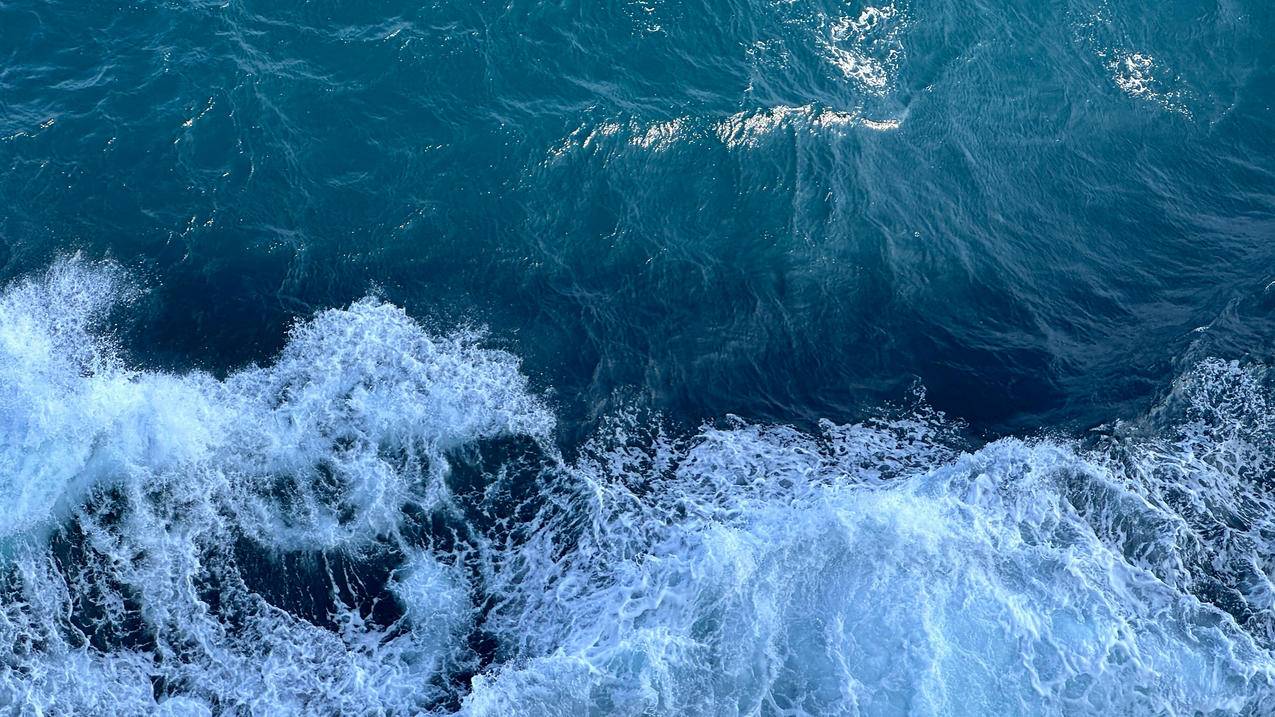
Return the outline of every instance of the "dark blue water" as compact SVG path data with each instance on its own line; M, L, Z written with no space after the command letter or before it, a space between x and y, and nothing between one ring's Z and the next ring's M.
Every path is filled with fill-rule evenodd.
M784 0L577 3L91 2L0 0L0 330L0 568L0 709L17 714L1266 714L1275 699L1275 506L1271 492L1275 303L1275 10L1256 2L878 3Z

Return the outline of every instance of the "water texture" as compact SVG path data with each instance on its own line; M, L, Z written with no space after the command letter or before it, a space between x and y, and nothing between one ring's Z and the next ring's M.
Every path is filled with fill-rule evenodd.
M1275 707L1275 78L1275 10L1254 2L878 3L783 0L712 2L87 2L0 0L0 715L35 715L992 715L1270 715Z

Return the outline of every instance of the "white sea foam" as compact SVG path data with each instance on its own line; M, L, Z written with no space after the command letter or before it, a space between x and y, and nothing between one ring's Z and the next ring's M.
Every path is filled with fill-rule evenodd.
M231 549L237 539L253 541L265 556L284 551L339 551L362 556L375 540L391 537L408 507L432 511L446 503L447 452L467 443L504 435L547 436L554 423L508 354L480 348L472 331L433 337L394 306L371 299L319 315L296 328L274 364L235 373L221 382L206 374L168 375L127 369L97 330L123 284L115 268L76 260L59 263L44 276L9 288L0 302L0 385L5 398L0 448L6 458L0 495L14 510L5 512L4 604L1 608L0 709L65 714L148 714L155 709L184 713L241 708L255 714L354 713L379 703L406 714L443 697L439 671L463 664L463 630L432 621L432 611L447 611L463 626L463 587L448 584L426 555L405 564L393 594L404 603L405 627L372 626L363 614L334 597L333 629L316 626L273 606L245 586ZM54 539L73 543L81 558L67 565L55 559ZM155 695L156 679L177 687L172 695ZM70 538L49 535L53 527L73 532ZM112 649L95 648L88 638L112 644ZM449 588L451 597L423 592Z
M1159 67L1151 56L1140 52L1114 50L1110 52L1100 52L1099 56L1103 58L1116 86L1127 95L1155 103L1168 110L1190 117L1191 113L1184 101L1188 92L1181 86L1180 78L1167 75L1163 69Z
M1077 19L1075 25L1075 37L1077 42L1089 48L1107 71L1111 82L1122 92L1129 97L1148 102L1188 118L1193 118L1192 105L1197 103L1199 98L1188 81L1162 61L1145 49L1130 49L1137 44L1121 26L1121 16L1103 1L1093 12Z
M51 526L97 481L112 475L163 470L206 457L216 439L216 414L210 403L207 377L196 374L181 379L160 374L137 374L122 365L111 344L93 334L126 288L119 272L110 266L63 261L41 277L11 286L0 298L0 472L0 496L7 508L0 516L0 539Z
M819 714L1229 713L1251 708L1270 695L1273 664L1266 645L1160 572L1187 530L1180 517L1128 486L1126 477L1062 444L1008 439L956 457L927 445L933 431L899 437L898 428L830 427L818 438L785 429L745 426L727 431L709 431L666 459L671 467L654 492L635 497L626 461L584 463L580 468L594 506L565 567L547 546L527 553L519 570L519 596L496 613L502 633L518 637L517 653L534 656L481 679L466 705L479 715L515 711L579 713L718 713ZM882 483L882 467L903 471Z
M6 513L0 567L0 712L23 714L826 714L1254 714L1273 697L1272 625L1271 380L1264 368L1208 360L1183 376L1156 411L1096 442L1005 439L970 451L947 421L932 411L808 432L735 420L679 438L634 415L613 415L575 461L563 462L550 446L553 420L507 353L481 348L474 333L432 336L399 309L371 298L299 324L276 361L219 379L203 374L168 375L125 368L100 327L126 282L109 266L69 260L33 280L11 286L0 299L3 498L22 510ZM287 591L319 592L317 611Z
M892 3L879 6L864 6L857 16L847 15L830 18L819 43L827 60L845 78L852 81L860 89L872 94L882 94L892 86L903 57L902 35L906 24L906 15Z

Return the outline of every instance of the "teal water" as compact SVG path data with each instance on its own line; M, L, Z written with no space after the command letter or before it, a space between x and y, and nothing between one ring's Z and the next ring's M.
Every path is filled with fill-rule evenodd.
M528 3L149 2L117 4L0 0L0 498L0 710L18 714L1267 714L1275 700L1275 605L1269 364L1275 340L1275 11L1256 2L876 3L819 1Z

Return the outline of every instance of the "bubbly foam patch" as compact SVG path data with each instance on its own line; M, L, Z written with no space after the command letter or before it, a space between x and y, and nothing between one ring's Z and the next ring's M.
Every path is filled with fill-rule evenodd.
M480 348L475 332L432 337L398 308L370 298L317 316L295 328L286 347L272 365L239 371L222 382L200 373L177 376L127 369L108 342L95 333L122 289L117 268L69 260L54 266L44 277L16 284L0 299L0 378L4 384L3 498L19 507L0 522L0 537L15 536L57 518L94 486L135 482L175 473L203 482L233 504L241 526L255 537L289 547L332 548L373 538L394 530L394 513L411 500L428 506L442 499L445 453L467 442L508 434L547 436L554 420L529 392L514 356Z
M906 26L906 14L892 3L879 6L864 5L856 15L850 14L827 18L825 33L819 40L825 59L846 79L852 81L859 89L872 94L884 94L893 84L903 57L902 35Z
M1152 57L1144 53L1119 50L1108 52L1099 52L1099 57L1103 58L1116 86L1127 95L1155 103L1168 110L1190 117L1191 113L1184 101L1188 94L1179 77L1170 75L1156 63Z
M571 513L589 516L587 525L560 528L574 546L564 559L549 545L520 555L519 584L490 620L518 640L515 652L536 657L484 675L466 704L477 714L501 714L531 706L533 711L656 713L693 712L826 714L1208 713L1244 711L1271 695L1270 637L1247 631L1208 598L1174 582L1164 571L1187 529L1157 494L1144 495L1108 462L1056 443L1008 439L962 455L934 447L942 427L898 423L882 426L826 426L822 436L752 425L706 432L683 446L654 448L652 466L666 466L640 495L634 492L631 455L610 453L577 466L588 502ZM1268 546L1249 545L1244 560L1271 553ZM1236 496L1215 492L1213 500L1232 501Z
M1122 16L1105 1L1098 4L1091 14L1075 18L1075 40L1089 49L1105 69L1111 82L1128 97L1147 102L1188 119L1194 119L1193 106L1206 109L1201 103L1204 99L1192 84L1162 59L1159 50L1153 55L1123 29Z
M569 463L552 449L553 420L508 353L483 348L474 332L432 335L396 307L370 298L300 323L275 361L218 379L201 373L168 375L125 367L103 334L103 321L127 285L116 268L73 259L7 289L0 300L3 498L20 509L5 514L0 559L0 712L60 714L811 714L1253 714L1272 699L1272 628L1271 379L1265 368L1208 360L1186 373L1148 416L1085 441L1006 439L971 450L950 422L923 406L888 418L808 432L732 419L683 436L635 414L612 415Z

